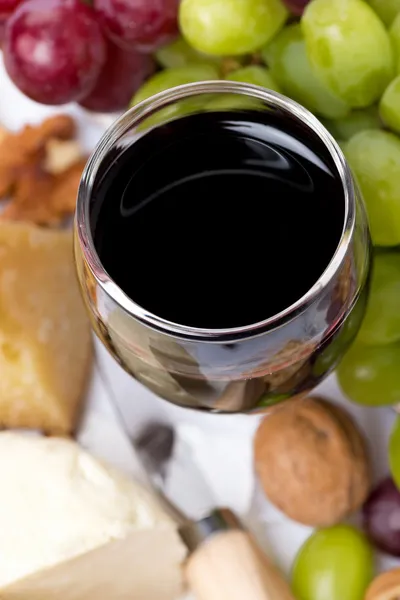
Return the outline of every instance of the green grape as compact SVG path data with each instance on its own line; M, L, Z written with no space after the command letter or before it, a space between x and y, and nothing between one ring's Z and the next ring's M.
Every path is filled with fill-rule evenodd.
M389 27L393 22L396 16L400 11L400 0L368 0L368 2L387 27Z
M337 139L336 141L337 143L340 147L343 153L346 153L347 147L347 140L343 140Z
M273 76L287 95L310 110L322 116L332 118L340 118L345 116L350 108L341 100L332 93L327 88L318 78L313 71L307 56L305 44L299 24L294 24L284 28L262 52L263 59L270 67Z
M350 525L338 525L326 529L322 529L312 534L301 548L295 560L292 573L292 586L294 594L297 600L363 600L365 591L374 575L373 551L365 535Z
M389 128L398 133L400 133L400 74L391 82L381 98L380 105L380 114L384 122Z
M180 28L188 43L198 51L213 55L240 55L250 53L259 49L271 39L283 25L287 18L288 12L281 0L182 0L179 13Z
M344 101L353 108L365 107L377 101L394 75L394 57L389 36L382 22L370 7L362 0L313 0L306 8L302 21L302 28L305 38L308 56L316 73L326 85Z
M253 66L247 66L230 73L226 78L227 80L247 83L260 86L281 93L281 90L278 84L267 68L255 65Z
M397 69L397 73L400 73L400 12L393 22L389 32L396 61Z
M377 107L374 106L363 109L354 110L349 114L341 119L337 119L326 122L323 123L335 138L343 140L348 140L361 131L373 129L381 129L382 125Z
M357 340L344 357L337 370L338 381L344 393L353 401L359 404L370 406L392 405L400 402L400 344L392 344L385 346L369 346L361 344Z
M400 139L395 135L386 131L368 130L356 135L346 143L346 156L354 172L361 189L366 205L369 217L372 239L376 246L394 246L400 244Z
M219 79L219 75L217 69L210 65L202 64L200 65L193 65L185 67L181 67L166 69L157 73L143 84L134 97L131 103L132 106L156 94L176 86L208 80Z
M394 424L389 440L388 450L389 464L391 475L396 485L400 490L400 417L397 417Z
M221 59L203 54L198 52L193 48L181 37L180 37L160 49L154 54L159 64L164 68L171 68L184 67L196 64L204 65L206 63L213 65L217 68L219 67Z
M358 338L362 343L376 345L385 344L389 344L400 340L400 254L392 251L391 253L379 254L375 256L369 299L366 313Z
M131 107L161 92L176 86L208 80L218 79L218 72L216 68L206 64L167 69L156 74L145 82L135 95L132 100L130 105ZM142 123L141 128L146 129L160 123L202 110L205 103L210 96L198 95L174 103L160 110L156 113L148 118Z

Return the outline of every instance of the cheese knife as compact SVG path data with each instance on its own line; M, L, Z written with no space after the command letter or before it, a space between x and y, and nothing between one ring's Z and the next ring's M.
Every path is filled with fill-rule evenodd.
M252 537L244 528L237 517L229 509L214 509L215 503L208 485L192 457L190 447L182 440L177 440L173 429L169 424L152 422L146 425L134 440L134 445L154 487L172 516L177 520L181 535L190 552L185 568L186 579L197 600L285 600L295 600L290 588L276 568L263 553Z

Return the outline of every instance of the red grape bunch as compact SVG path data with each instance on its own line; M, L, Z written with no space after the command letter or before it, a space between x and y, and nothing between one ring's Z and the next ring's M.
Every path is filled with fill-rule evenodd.
M0 0L0 37L3 41L4 64L11 79L24 94L40 103L54 105L76 102L91 110L103 112L112 112L124 109L143 82L155 70L154 61L150 54L176 37L178 30L177 20L179 0L93 0L93 6L83 0Z

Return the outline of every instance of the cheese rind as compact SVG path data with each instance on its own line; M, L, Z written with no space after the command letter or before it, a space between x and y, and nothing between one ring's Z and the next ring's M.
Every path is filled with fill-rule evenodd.
M0 594L2 600L98 600L106 598L108 600L172 600L183 599L182 595L184 586L182 567L186 552L176 530L169 525L154 529L137 531L122 540L115 541L52 568L46 569L1 589Z

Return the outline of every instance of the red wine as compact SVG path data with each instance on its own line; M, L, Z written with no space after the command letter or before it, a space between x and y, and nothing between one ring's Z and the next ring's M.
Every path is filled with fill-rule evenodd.
M129 297L144 309L169 321L183 325L209 329L233 328L259 322L279 313L297 301L315 284L330 262L337 248L343 231L345 207L343 188L330 154L316 135L285 114L251 111L199 113L176 120L152 130L113 157L91 200L91 226L95 248L107 273Z

